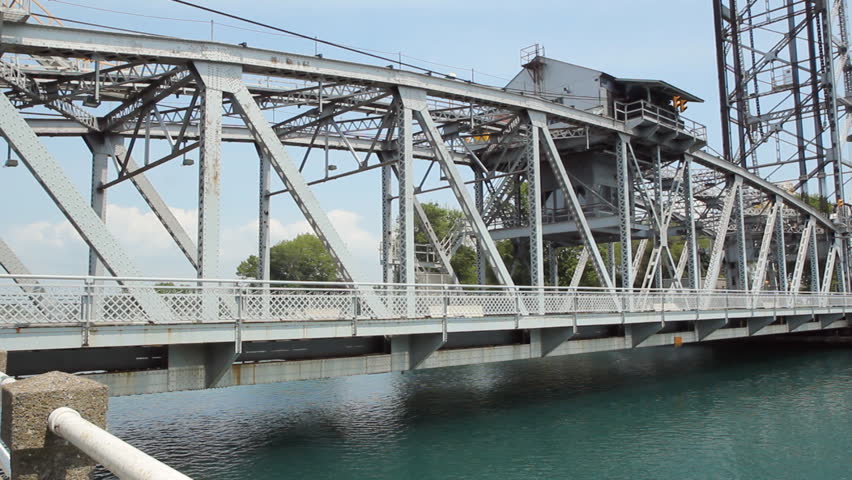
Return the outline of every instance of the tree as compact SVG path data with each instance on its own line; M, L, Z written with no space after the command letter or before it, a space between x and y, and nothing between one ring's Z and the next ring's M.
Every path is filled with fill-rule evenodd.
M823 196L812 194L801 193L800 197L807 204L821 213L828 215L834 211L835 205L829 202L827 198Z
M311 234L302 234L290 240L284 240L270 248L270 279L286 281L339 281L336 263L319 238ZM259 260L257 256L252 255L238 266L236 274L243 278L257 278Z

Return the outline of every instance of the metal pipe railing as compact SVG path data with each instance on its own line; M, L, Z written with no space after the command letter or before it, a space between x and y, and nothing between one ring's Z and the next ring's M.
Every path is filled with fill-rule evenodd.
M168 466L84 419L77 411L66 407L61 407L51 413L48 420L48 425L51 432L65 439L91 458L98 462L115 475L124 480L191 480L189 477Z
M7 477L11 478L11 456L10 452L3 442L0 440L0 469ZM0 386L13 383L17 380L14 377L10 376L3 372L0 372Z

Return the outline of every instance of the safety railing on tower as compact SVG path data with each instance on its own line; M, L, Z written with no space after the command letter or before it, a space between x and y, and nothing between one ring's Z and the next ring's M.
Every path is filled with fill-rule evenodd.
M678 132L682 132L706 143L707 137L706 127L699 123L679 115L675 112L669 109L652 104L643 100L628 103L614 102L614 112L616 120L627 122L633 120L647 121L656 124L673 129Z

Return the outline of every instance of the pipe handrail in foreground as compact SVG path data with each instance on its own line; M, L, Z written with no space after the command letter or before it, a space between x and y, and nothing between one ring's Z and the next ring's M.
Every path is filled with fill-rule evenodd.
M11 456L10 452L4 443L0 440L0 469L6 476L11 478ZM0 386L13 383L17 380L13 377L8 375L4 372L0 372Z
M191 478L148 455L86 420L75 410L62 406L51 413L48 420L48 425L51 432L65 439L94 460L98 462L115 475L124 480L191 480Z

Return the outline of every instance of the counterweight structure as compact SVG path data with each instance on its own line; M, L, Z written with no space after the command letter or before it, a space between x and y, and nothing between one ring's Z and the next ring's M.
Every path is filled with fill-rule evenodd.
M415 285L427 262L415 240L416 231L426 232L429 268L450 284L455 277L450 261L459 244L472 245L479 259L480 284L490 276L502 286L555 284L566 253L579 256L571 285L576 287L587 269L599 288L647 291L652 288L716 290L720 285L743 290L846 290L848 280L842 231L828 216L750 164L708 154L705 127L682 116L683 104L701 99L663 81L623 78L550 59L537 52L528 56L523 71L505 88L489 87L454 78L227 44L36 25L4 13L0 75L7 88L0 98L0 134L91 249L89 274L96 275L101 267L118 277L141 277L138 261L106 228L105 206L110 187L130 181L202 279L222 278L219 263L222 142L248 142L256 147L261 176L251 192L258 192L258 279L269 279L270 197L289 195L334 258L341 278L352 283L363 299L362 314L383 317L385 311L399 307L378 301L347 247L344 236L322 208L311 186L371 170L382 172L375 203L381 206L383 280L411 286L402 297L407 316L415 315ZM185 160L187 168L197 169L199 221L195 239L175 218L145 172L197 151L198 164ZM92 185L87 197L70 181L41 137L79 136L92 151ZM421 203L425 194L442 189L451 193L462 218L446 238L437 238ZM506 265L499 246L501 241L512 241L514 258L528 265L529 276L521 281ZM139 290L137 304L154 318L170 315L158 296ZM0 263L9 273L20 274L25 267L3 243ZM203 319L238 306L203 299L198 308ZM327 151L345 151L350 161L330 164ZM319 163L323 173L315 178L308 174Z

